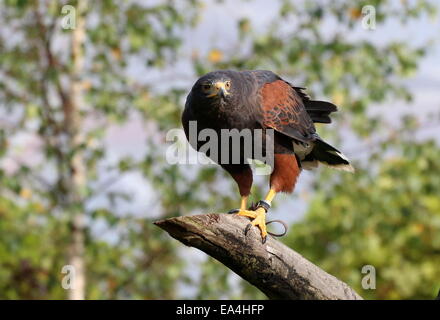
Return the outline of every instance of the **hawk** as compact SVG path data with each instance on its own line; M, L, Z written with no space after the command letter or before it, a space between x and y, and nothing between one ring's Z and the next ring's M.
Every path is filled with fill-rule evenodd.
M230 174L237 184L241 198L240 208L229 211L252 219L246 230L255 225L260 229L263 244L267 238L266 215L276 194L280 192L292 193L302 169L312 169L321 164L334 168L352 172L354 171L347 158L338 150L326 142L317 134L314 123L331 123L330 113L337 111L337 107L332 103L313 100L305 93L305 88L294 86L271 71L260 70L244 71L221 70L208 73L196 81L187 97L184 111L182 115L182 122L187 139L196 150L204 152ZM239 162L230 161L237 149L230 148L226 151L219 147L215 158L213 152L202 148L205 141L193 141L189 138L191 121L195 121L198 133L205 129L212 129L220 136L223 129L249 130L253 133L259 129L265 132L273 129L273 138L265 141L273 144L273 153L272 170L270 176L270 188L264 200L260 200L254 208L246 208L253 181L253 173L251 167L242 150L247 147L246 142L239 140L240 147ZM252 134L253 140L256 134ZM267 147L262 148L267 151Z

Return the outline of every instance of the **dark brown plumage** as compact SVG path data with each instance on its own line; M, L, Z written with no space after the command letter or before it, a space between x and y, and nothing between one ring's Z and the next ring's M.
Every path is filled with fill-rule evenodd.
M250 193L253 179L251 168L248 163L244 149L249 141L239 140L240 149L230 148L226 151L219 147L206 153L229 173L237 183L242 197L241 209L237 213L254 219L252 224L260 227L264 240L266 233L263 215L267 211L276 192L292 192L302 169L310 169L322 163L328 166L349 171L353 170L346 157L335 148L323 141L316 132L314 122L331 123L330 114L338 109L329 102L311 100L302 87L295 87L272 72L268 71L239 71L223 70L209 73L197 80L188 96L182 118L182 124L188 138L190 121L197 121L197 133L204 129L213 129L220 138L222 129L235 129L239 130L249 129L252 133L252 143L254 143L256 128L265 132L269 129L274 129L273 142L268 135L265 141L273 145L273 168L270 178L270 191L264 201L260 202L255 211L246 210L246 201ZM252 152L251 158L264 161L270 156L269 151L263 143L263 157ZM192 146L199 150L207 141L195 141ZM234 156L238 156L240 162L232 164L231 161ZM214 153L219 155L218 159L213 158ZM239 155L233 153L239 151Z

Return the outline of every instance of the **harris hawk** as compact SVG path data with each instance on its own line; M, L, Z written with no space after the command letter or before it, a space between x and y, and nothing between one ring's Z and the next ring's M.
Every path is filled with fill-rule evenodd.
M280 192L292 193L298 177L302 169L312 169L321 164L334 168L352 172L354 171L348 160L342 153L319 137L313 123L331 123L330 113L337 111L337 107L332 103L313 100L306 94L304 88L294 86L271 71L260 70L244 71L218 70L207 74L198 79L188 95L182 117L182 122L186 136L190 143L197 151L201 150L228 172L237 183L241 197L240 208L229 211L252 219L245 232L252 226L260 228L263 244L267 238L266 215L276 194ZM260 200L254 208L246 208L253 180L253 173L248 161L241 151L238 163L229 161L237 149L228 148L226 157L218 156L223 150L219 147L216 157L212 156L211 150L201 149L204 141L191 141L189 134L191 121L196 123L198 132L204 129L214 130L220 136L220 132L225 129L249 130L254 133L257 129L264 130L273 129L273 153L272 170L270 176L270 188L264 200ZM240 151L247 145L240 139Z

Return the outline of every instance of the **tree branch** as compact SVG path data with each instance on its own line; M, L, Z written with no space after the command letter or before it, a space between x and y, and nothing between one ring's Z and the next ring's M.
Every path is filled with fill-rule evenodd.
M238 215L218 214L206 214L202 215L177 217L155 222L155 224L166 231L174 238L189 246L198 248L219 261L255 286L272 299L310 299L327 300L331 299L352 300L358 300L362 299L356 292L343 282L319 268L285 245L269 236L265 244L262 244L258 228L252 228L245 237L244 232L249 220Z

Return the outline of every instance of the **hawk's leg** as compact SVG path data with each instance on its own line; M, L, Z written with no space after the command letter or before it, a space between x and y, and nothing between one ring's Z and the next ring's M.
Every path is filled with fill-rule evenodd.
M233 214L235 213L247 211L247 202L249 197L253 179L252 171L249 165L223 165L223 168L228 171L237 183L241 197L240 208L231 210L227 213Z
M252 218L254 220L245 228L245 234L253 226L259 227L262 236L263 244L266 240L267 235L266 224L266 212L270 209L271 203L277 192L292 192L300 171L295 155L291 154L275 154L274 161L274 169L270 178L270 189L266 197L263 201L258 202L256 210L251 212L247 211L239 211L238 214Z
M262 238L262 242L265 243L267 235L266 220L266 213L269 209L272 201L276 194L276 192L274 189L270 189L265 199L257 203L257 207L254 211L250 210L240 209L237 213L238 215L248 217L252 219L251 223L247 226L245 230L245 235L249 231L252 226L257 226L260 230ZM243 203L243 198L242 201Z
M238 214L243 216L247 216L253 218L255 217L255 211L247 210L247 203L249 196L242 196L241 198L240 209L233 209L228 212L230 214Z

